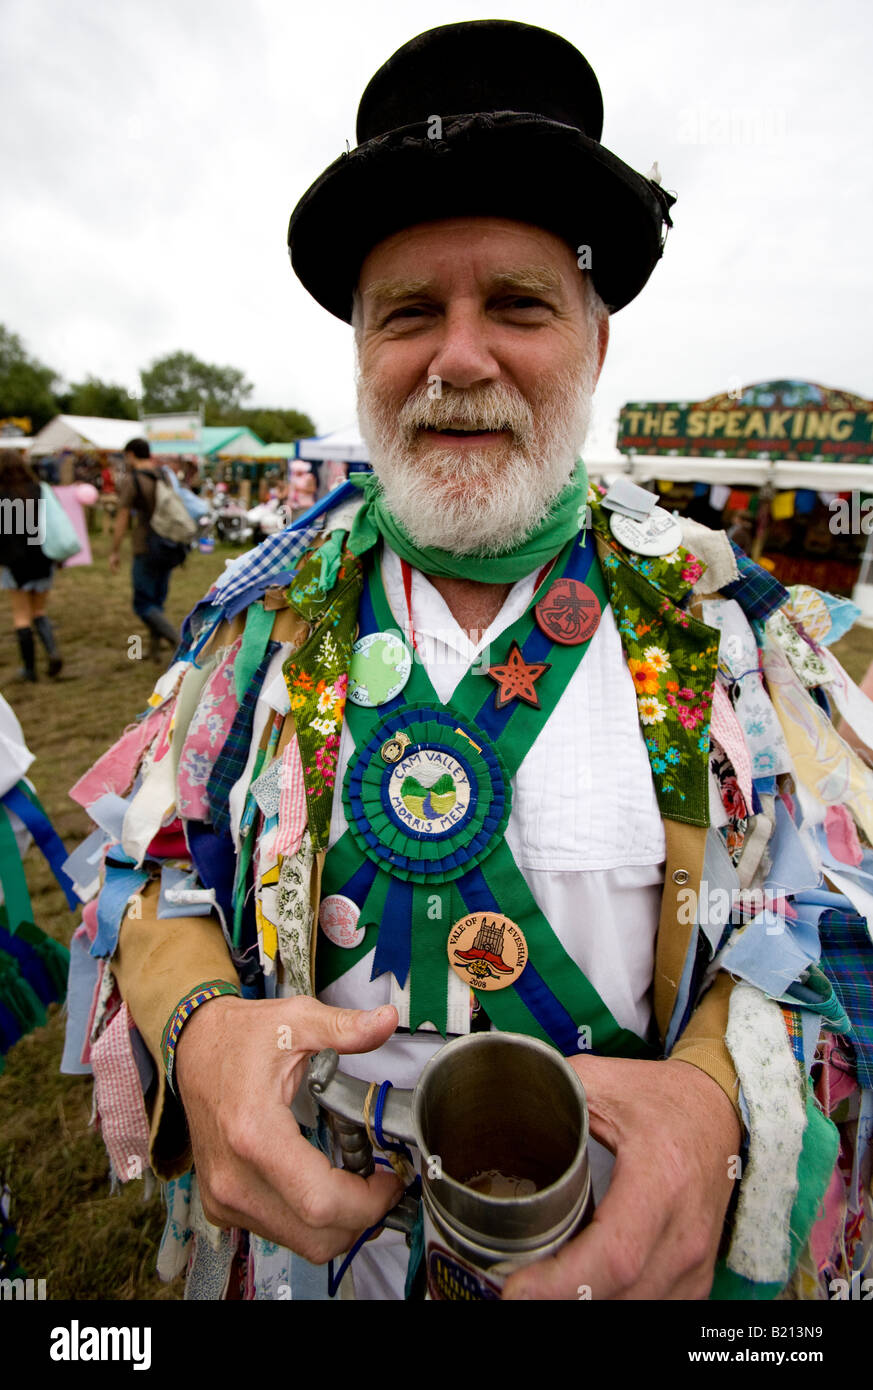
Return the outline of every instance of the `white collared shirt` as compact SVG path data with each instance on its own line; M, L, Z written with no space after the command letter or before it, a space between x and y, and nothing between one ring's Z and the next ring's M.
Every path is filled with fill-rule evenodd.
M513 804L505 838L533 896L570 956L578 963L621 1026L645 1037L651 1025L651 987L665 853L664 833L637 713L636 695L611 610L607 604L590 647L513 779ZM535 574L515 583L493 623L477 645L472 644L426 576L412 571L411 613L420 659L441 701L447 701L473 661L489 647L491 662L505 658L500 636L525 611L533 594ZM413 1086L422 1067L443 1041L437 1033L421 1030L414 1035L398 1034L377 1053L344 1058L343 1070L367 1080L389 1079L397 1086ZM387 974L371 982L372 951L319 995L326 1004L371 1009L387 1002L398 1003L404 1024L403 999ZM382 565L386 594L399 628L411 636L400 559L386 546ZM332 812L330 845L346 831L341 787L354 744L346 722L343 727ZM451 1031L467 1031L455 1008ZM511 919L511 903L500 907ZM463 985L447 967L447 978Z

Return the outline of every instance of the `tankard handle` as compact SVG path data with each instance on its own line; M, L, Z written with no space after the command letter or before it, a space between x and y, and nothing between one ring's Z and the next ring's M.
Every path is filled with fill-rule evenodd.
M364 1124L364 1110L369 1084L338 1071L339 1055L334 1049L326 1049L311 1057L308 1074L308 1089L315 1100L331 1114L335 1131L338 1138L345 1168L364 1177L370 1176L375 1167L372 1148ZM417 1143L412 1118L412 1091L392 1088L388 1091L383 1108L382 1131L391 1138L409 1144ZM384 1226L409 1234L415 1225L419 1201L406 1193L401 1200L384 1218Z

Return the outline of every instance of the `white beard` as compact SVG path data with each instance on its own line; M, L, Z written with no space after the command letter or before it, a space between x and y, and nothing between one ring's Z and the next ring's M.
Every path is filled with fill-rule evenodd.
M426 389L408 398L399 409L381 397L363 372L357 378L359 423L388 510L417 546L438 548L456 555L481 557L503 553L521 545L541 524L570 479L590 423L596 359L593 349L580 367L553 380L548 397L533 408L518 390L501 383L467 389L444 388L441 398L429 399ZM429 448L417 433L423 426L512 430L507 444L476 449Z

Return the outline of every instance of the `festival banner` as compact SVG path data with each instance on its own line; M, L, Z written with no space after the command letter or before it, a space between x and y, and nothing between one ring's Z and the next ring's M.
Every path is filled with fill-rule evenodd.
M144 436L150 443L167 442L175 442L199 445L203 421L201 411L152 415L144 415L141 422Z
M620 412L617 448L627 454L776 459L780 460L824 460L836 463L873 463L873 402L851 393L804 381L786 380L754 384L695 403L629 402Z

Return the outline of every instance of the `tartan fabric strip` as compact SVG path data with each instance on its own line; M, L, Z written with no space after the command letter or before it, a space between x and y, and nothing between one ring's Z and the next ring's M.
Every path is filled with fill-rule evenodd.
M852 1025L850 1037L856 1051L859 1084L864 1088L873 1088L873 945L868 934L866 920L857 913L831 910L820 915L819 927L822 950L820 967L832 986Z
M321 528L317 524L296 530L290 529L268 538L219 579L207 596L209 603L226 608L236 596L260 583L269 584L273 575L286 571L292 567L294 561L311 543Z
M722 596L737 600L749 618L763 620L789 600L789 592L783 585L763 568L754 562L735 544L731 542L736 557L740 578L724 587Z
M177 1005L162 1034L161 1051L168 1083L173 1088L173 1072L176 1045L183 1026L194 1010L203 1003L220 996L229 995L240 997L240 989L235 985L219 979L201 984L184 996Z
M786 1028L793 1055L798 1062L804 1062L803 1039L803 1031L800 1013L786 1006L781 1005Z
M221 576L207 596L208 603L224 607L235 597L247 589L262 582L266 585L272 581L272 577L288 569L324 528L326 513L349 499L360 495L359 490L349 483L345 483L324 498L289 527L264 541Z
M211 772L206 788L212 823L217 831L225 830L230 825L229 793L243 772L249 753L256 705L267 670L279 643L271 641L254 676L250 682L218 758Z

